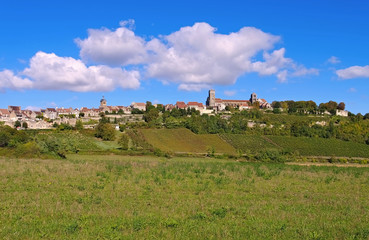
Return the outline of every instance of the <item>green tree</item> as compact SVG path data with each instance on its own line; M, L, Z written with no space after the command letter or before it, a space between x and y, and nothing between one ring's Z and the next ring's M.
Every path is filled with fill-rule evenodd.
M337 107L337 109L341 110L345 110L345 103L344 102L340 102Z
M95 132L95 136L104 140L105 141L111 141L115 139L115 130L113 126L111 124L100 122L97 126Z
M76 130L83 130L83 125L82 121L78 120L77 122L76 120L76 125L75 126Z
M123 150L128 150L129 146L129 138L126 134L122 134L119 139L118 142L118 143Z
M26 129L28 128L28 126L27 122L23 122L22 125L23 128Z
M10 140L10 136L11 137L9 133L5 131L1 131L3 130L1 128L0 135L0 147L4 147L8 145Z
M152 108L144 114L144 120L149 123L153 121L158 118L159 114L159 110L155 108Z

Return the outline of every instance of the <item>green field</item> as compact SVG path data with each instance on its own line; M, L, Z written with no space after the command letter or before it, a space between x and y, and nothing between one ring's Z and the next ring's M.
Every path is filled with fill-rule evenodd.
M239 134L223 134L222 138L236 148L246 152L256 153L257 152L273 148L286 150L294 152L296 151L303 156L326 156L349 157L358 157L369 158L369 145L353 142L344 141L336 139L310 138L304 137L276 136L243 135Z
M276 164L249 163L211 159L181 158L168 159L151 157L105 156L85 156L71 155L65 160L13 159L0 158L0 239L209 239L369 239L369 173L367 168L311 167Z
M353 157L358 157L369 158L369 145L354 142L350 142L331 138L330 139L299 137L275 136L266 136L271 140L276 143L283 148L294 151L298 151L301 155L308 156L330 156Z
M163 151L172 152L206 153L213 148L216 153L222 153L235 154L235 149L229 144L223 141L218 135L212 134L195 134L187 129L141 129L140 131L142 132L146 141L153 146Z

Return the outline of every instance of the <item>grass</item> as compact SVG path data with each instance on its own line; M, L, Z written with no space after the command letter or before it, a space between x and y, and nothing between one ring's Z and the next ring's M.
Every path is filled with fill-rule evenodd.
M105 156L88 156L70 155L67 160L11 159L0 158L0 239L40 239L178 239L367 239L369 235L369 173L366 168L352 168L291 166L280 164L249 163L211 159L183 158L168 159L151 157Z
M354 142L350 142L336 139L310 138L304 137L276 136L243 135L239 134L222 134L222 138L232 145L237 149L241 149L242 151L255 153L261 151L274 148L287 150L293 152L298 151L303 156L329 156L352 157L358 157L369 158L369 145Z
M214 149L216 153L220 153L235 154L235 150L232 146L221 139L218 135L206 134L200 134L198 135L193 133L187 129L141 129L142 134L147 142L156 148L158 148L163 151L172 152L180 152L201 153L205 153L209 151L209 149Z

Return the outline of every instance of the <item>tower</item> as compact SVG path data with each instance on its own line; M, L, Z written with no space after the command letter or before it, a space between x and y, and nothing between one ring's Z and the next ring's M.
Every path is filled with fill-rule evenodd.
M210 91L209 89L209 95L207 99L206 104L207 106L214 107L215 105L215 90L211 89Z
M100 108L105 108L107 106L107 102L105 98L104 99L104 95L103 97L100 101Z
M257 102L257 94L256 93L252 93L250 99L250 101L253 105L253 103Z

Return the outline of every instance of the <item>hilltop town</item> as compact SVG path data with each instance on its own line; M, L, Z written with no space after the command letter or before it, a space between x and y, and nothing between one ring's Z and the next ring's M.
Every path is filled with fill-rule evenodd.
M62 123L74 126L78 120L82 121L84 128L93 128L103 116L105 116L116 119L120 122L138 122L143 121L143 113L145 112L148 103L138 102L133 102L128 106L109 106L106 99L103 97L98 108L89 108L85 107L77 108L67 108L61 107L41 109L39 111L27 110L22 110L20 106L8 106L8 109L0 109L0 121L11 127L35 129L50 129ZM268 111L273 111L276 107L283 112L283 108L269 103L264 99L258 98L256 93L252 93L249 99L245 100L229 100L216 98L215 94L215 90L210 90L205 104L193 101L186 103L182 101L178 101L174 104L153 104L154 107L163 109L166 111L171 111L174 109L189 109L198 111L200 115L206 114L211 115L222 113L229 113L229 108L236 109L239 111L257 109ZM342 110L337 110L335 115L348 116L348 111ZM330 115L329 111L325 111L324 114Z

